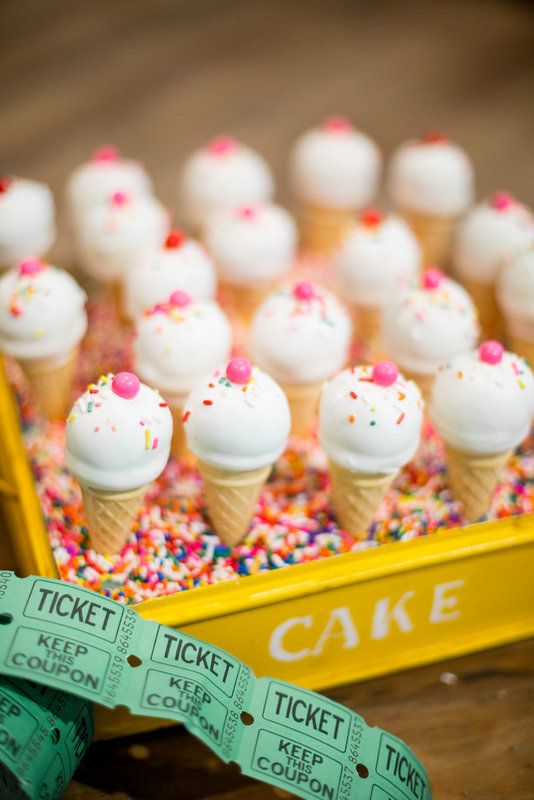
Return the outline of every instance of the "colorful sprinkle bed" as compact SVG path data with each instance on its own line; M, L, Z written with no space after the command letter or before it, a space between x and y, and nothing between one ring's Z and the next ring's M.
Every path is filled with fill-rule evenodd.
M337 526L328 497L328 478L324 456L316 442L293 442L278 463L260 499L248 536L232 552L218 540L205 517L201 482L197 470L171 460L161 478L153 484L134 525L129 542L118 556L98 555L89 547L80 490L65 468L63 424L48 424L35 417L16 367L12 368L12 378L18 386L25 442L29 452L55 558L62 578L88 587L120 601L131 603L192 588L396 541L406 541L440 529L445 530L463 524L459 509L447 490L443 448L429 423L425 427L422 445L416 458L398 477L376 515L364 541L355 542ZM90 331L84 343L76 394L80 392L103 371L131 368L131 335L118 327L112 304L104 298L90 302ZM534 511L534 438L528 440L510 462L495 493L488 518L492 519Z

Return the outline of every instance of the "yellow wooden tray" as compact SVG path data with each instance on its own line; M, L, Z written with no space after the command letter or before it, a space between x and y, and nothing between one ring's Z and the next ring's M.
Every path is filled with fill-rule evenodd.
M534 634L534 514L427 535L410 542L386 544L373 549L312 562L140 603L136 608L145 617L177 628L221 647L248 663L257 675L271 675L314 689L322 689L524 638ZM20 429L15 401L0 360L0 493L3 524L0 539L0 567L16 569L18 573L58 577ZM120 711L97 713L99 736L121 735L162 724L153 720L134 718Z

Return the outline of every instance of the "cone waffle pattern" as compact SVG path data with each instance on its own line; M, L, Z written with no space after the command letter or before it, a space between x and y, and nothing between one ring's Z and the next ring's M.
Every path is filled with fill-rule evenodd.
M329 459L329 465L331 484L331 499L340 526L355 539L364 539L368 528L375 514L382 499L397 474L368 474L353 472L336 464Z
M222 469L200 462L199 468L204 484L207 511L215 531L223 543L230 547L235 546L244 536L252 519L258 497L271 469L271 465L254 470L243 472L234 472Z
M446 450L449 486L456 500L462 503L464 518L470 522L475 522L486 513L490 505L492 493L499 480L503 468L511 456L511 451L488 456L474 456L455 449L446 445Z

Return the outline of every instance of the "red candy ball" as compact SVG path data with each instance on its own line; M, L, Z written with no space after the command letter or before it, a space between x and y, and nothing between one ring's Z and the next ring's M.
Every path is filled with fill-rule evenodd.
M182 231L178 230L173 230L167 235L165 242L165 249L176 249L182 246L185 242L187 237Z

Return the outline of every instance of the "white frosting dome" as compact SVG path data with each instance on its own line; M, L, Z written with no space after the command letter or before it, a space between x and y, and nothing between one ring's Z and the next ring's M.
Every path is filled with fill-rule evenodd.
M167 234L169 227L169 213L153 196L130 196L121 192L115 194L108 202L93 207L87 211L80 229L80 255L83 268L97 280L107 283L119 280L131 269L140 252L158 247Z
M423 278L423 283L406 289L392 298L384 311L384 337L388 354L403 369L415 374L433 375L441 364L458 354L472 350L478 339L479 329L476 309L468 293L457 283L434 270L429 270ZM436 276L435 287L430 283L430 279ZM425 287L427 275L429 286Z
M229 137L218 137L205 147L196 151L188 158L183 167L180 178L181 205L187 222L194 227L202 226L213 212L219 209L252 203L262 203L270 200L274 192L274 181L268 165L258 153Z
M273 464L285 449L290 429L290 412L284 392L272 378L257 368L253 368L251 380L243 385L229 381L226 377L225 368L221 367L195 387L187 399L184 416L184 424L189 448L201 461L217 467L234 471L245 471Z
M351 339L351 323L347 313L331 293L321 288L314 289L310 284L304 283L292 288L285 288L270 295L261 305L255 314L250 333L250 350L252 358L258 366L283 384L295 385L322 382L334 374L347 363ZM304 286L311 297L299 297L299 288Z
M260 283L277 279L289 271L295 258L298 236L297 228L290 214L280 206L269 204L262 204L220 210L213 214L206 226L204 240L215 261L220 278L224 281L236 284Z
M178 232L169 234L169 241L174 235L177 244L158 246L148 250L137 256L124 277L124 302L126 312L130 319L135 320L157 303L164 303L173 291L179 290L186 291L194 301L208 301L214 297L216 289L216 274L212 260L201 245L193 239L183 239Z
M531 249L514 260L504 267L500 274L497 290L498 301L506 317L509 331L515 336L528 342L534 342L534 249Z
M125 491L143 486L156 479L163 470L168 460L172 433L172 416L162 397L154 390L141 383L136 396L129 398L119 396L113 389L113 375L109 374L87 389L75 403L67 420L66 433L66 458L67 466L77 480L97 489L106 490Z
M0 266L11 266L24 259L40 257L45 254L52 244L56 235L54 199L50 190L46 185L35 181L16 178L0 179Z
M371 474L385 474L395 472L411 460L418 447L423 416L424 404L417 386L413 381L406 381L400 373L391 385L385 386L372 382L373 368L369 366L359 366L342 371L324 386L319 409L319 440L331 460L340 466L356 472Z
M459 227L453 251L453 261L455 269L460 276L483 283L492 283L496 280L499 270L504 264L518 253L534 244L534 217L529 209L507 194L499 192L491 199L474 207Z
M228 359L231 347L231 329L227 318L216 303L206 302L181 307L170 303L148 314L139 321L134 345L136 369L141 379L159 388L171 404L183 402L184 398L202 378Z
M294 144L290 157L290 172L296 197L302 202L323 207L344 210L359 209L369 204L376 194L380 177L382 162L380 150L372 139L354 127L344 118L331 118L324 121L323 126L306 131Z
M474 171L467 154L456 144L438 135L406 142L397 149L392 157L388 173L388 192L393 202L398 208L420 213L438 216L455 216L463 213L473 199L474 191Z
M25 262L19 267L7 271L0 279L0 348L18 360L43 359L62 359L82 340L87 328L87 317L85 309L86 295L69 273L57 268L34 260Z
M413 232L401 218L395 215L386 216L370 211L363 215L334 254L334 262L340 293L348 303L381 308L388 300L392 293L417 275L420 269L422 259L420 246Z
M116 148L106 147L97 150L92 159L76 167L69 177L66 186L66 200L71 218L76 224L88 209L107 200L115 191L122 191L134 195L152 194L152 182L141 162L134 160L121 158Z
M515 448L528 435L534 410L534 377L526 362L511 352L504 352L500 363L486 363L479 357L479 350L455 356L438 374L433 385L429 413L438 431L445 441L457 449L475 455L494 455Z

